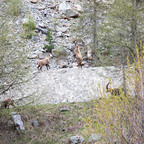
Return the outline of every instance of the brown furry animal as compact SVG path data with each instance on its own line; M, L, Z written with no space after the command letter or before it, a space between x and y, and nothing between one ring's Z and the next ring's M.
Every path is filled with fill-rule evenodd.
M88 60L92 60L93 59L92 56L92 52L90 48L87 52L87 58Z
M38 64L38 68L37 66L38 70L41 70L42 72L42 67L45 66L47 67L47 71L49 67L50 68L49 64L50 62L49 58L50 60L50 56L45 57L47 58L41 60L36 64Z
M120 95L120 89L118 88L113 88L115 89L109 88L108 87L109 83L110 84L109 82L106 86L107 93L108 92L112 93L110 94L117 96L115 95Z
M2 100L1 109L4 108L9 108L10 105L14 106L15 108L14 101L12 98L7 98L9 99L5 99L3 102Z
M79 67L80 65L81 69L84 64L82 64L83 58L82 60L82 56L77 44L75 42L74 52L74 56L76 59Z

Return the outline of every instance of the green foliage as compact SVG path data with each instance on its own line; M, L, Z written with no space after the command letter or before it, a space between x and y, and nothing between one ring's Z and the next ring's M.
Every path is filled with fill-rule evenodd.
M50 42L48 43L51 44L53 43L53 39L51 33L52 32L48 32L47 34L46 41Z
M34 36L37 34L35 32L31 31L26 31L22 33L22 38L27 39L31 39L33 35Z
M134 38L134 31L136 27L137 32L136 37L137 41L142 40L144 39L143 37L144 21L142 11L144 7L144 3L142 2L137 1L137 4L136 13L134 14L133 0L118 0L102 2L103 1L90 0L92 1L86 1L84 4L84 8L85 12L83 14L80 18L78 23L77 28L73 28L73 33L79 38L90 39L88 46L92 49L93 53L93 66L114 65L120 65L122 62L122 48L125 48L125 57L129 57L131 63L133 62L132 59L132 54L136 54L135 49L133 44Z
M20 0L5 0L5 1L7 5L7 13L10 15L14 16L18 16L21 12L22 4Z
M128 95L124 96L124 92L121 89L121 95L119 96L115 96L111 95L107 96L106 95L102 95L101 91L100 94L101 99L94 101L93 105L94 107L93 109L89 109L85 114L85 118L83 118L83 119L85 123L85 128L83 132L84 134L87 138L93 133L95 133L101 136L103 138L99 141L102 143L118 143L122 144L127 143L143 143L143 137L142 133L143 129L143 121L144 121L143 117L144 111L143 112L144 96L144 67L143 69L144 63L144 46L142 46L142 42L140 42L140 47L136 49L137 54L137 58L132 66L129 62L128 60L127 69L125 70L126 80L126 86L127 94ZM111 79L108 80L111 81Z
M45 45L44 48L46 51L46 52L50 52L51 53L54 48L54 44L52 43L54 43L51 32L48 32L46 36L46 40L49 44L50 45Z
M16 130L8 129L6 126L8 122L11 118L11 115L6 115L0 112L0 116L2 116L2 118L0 118L0 131L4 131L1 135L1 143L14 143L18 144L25 143L31 143L54 144L61 144L68 143L71 136L78 134L79 134L80 136L83 125L83 121L81 120L81 116L84 116L83 107L87 108L87 107L91 106L91 102L85 102L81 103L67 103L53 104L26 106L20 107L16 107L16 109L6 109L2 111L14 111L18 112L18 114L22 116L22 118L25 128L26 129L24 133L18 135ZM32 123L35 118L37 118L39 125L38 127L34 127L33 128ZM60 109L64 107L70 107L71 109L70 111L60 112ZM4 138L7 136L7 139ZM65 129L65 131L61 130Z
M59 46L57 47L54 49L53 48L52 54L56 57L63 58L67 56L67 55L64 48Z
M26 20L23 24L23 29L25 29L27 31L31 30L35 30L36 26L35 27L35 23L32 17L33 16L28 15L30 16L27 16Z
M59 24L58 21L58 20L59 19L55 18L53 23L54 23L55 26Z
M35 23L32 17L29 15L30 16L26 16L28 17L26 18L24 23L23 24L23 29L25 30L23 34L22 35L23 38L30 39L32 38L32 36L36 35L34 31L36 27L35 24Z
M118 143L122 141L121 136L122 131L125 127L125 129L129 126L127 122L127 118L128 114L127 113L127 109L128 111L130 110L129 106L131 106L132 98L131 100L125 97L121 96L121 97L122 98L113 96L111 97L102 99L94 102L94 107L96 107L92 110L89 110L89 113L93 113L93 115L87 115L85 119L84 118L85 123L85 127L84 134L88 137L93 133L95 133L101 135L103 138L104 143L110 142L108 143L114 143L114 141L116 138Z
M50 45L45 45L43 49L47 51L45 52L47 52L51 53L52 51L53 48L54 50L54 45L52 44Z

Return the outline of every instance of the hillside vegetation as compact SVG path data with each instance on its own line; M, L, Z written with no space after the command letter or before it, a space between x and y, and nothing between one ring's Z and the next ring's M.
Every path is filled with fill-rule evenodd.
M0 144L79 144L77 143L86 144L144 144L144 14L144 4L143 0L94 0L84 1L72 0L68 1L58 0L1 0L0 3L0 102ZM37 69L37 62L42 60L42 70ZM43 59L49 56L48 63L43 62Z

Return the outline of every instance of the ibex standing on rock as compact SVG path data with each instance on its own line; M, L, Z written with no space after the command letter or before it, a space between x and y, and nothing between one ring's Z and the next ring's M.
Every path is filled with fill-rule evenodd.
M84 64L82 64L82 60L83 61L81 53L79 48L77 44L77 42L75 43L74 52L74 56L76 59L79 67L80 65L81 69Z
M47 56L46 58L41 60L38 62L37 61L38 67L37 66L38 70L41 70L42 72L42 67L45 66L47 67L47 71L49 67L50 68L49 64L50 62L50 57L52 56Z

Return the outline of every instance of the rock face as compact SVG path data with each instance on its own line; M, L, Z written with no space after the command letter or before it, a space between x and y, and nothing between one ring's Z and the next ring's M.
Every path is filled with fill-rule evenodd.
M106 84L109 82L109 78L110 76L113 83L111 87L117 87L122 84L121 83L120 78L121 74L122 74L120 70L113 67L109 67L103 68L104 67L88 68L66 68L56 70L50 65L51 69L47 70L46 67L43 67L43 71L39 73L35 65L35 77L22 86L21 91L24 95L22 96L26 96L34 94L34 104L60 103L63 102L76 102L89 101L101 97L100 90L101 90L103 94L103 87L105 92L106 91L105 86L106 88ZM15 96L14 99L20 98L22 97L21 93L15 89L8 92L7 95L11 94ZM100 84L101 88L97 89ZM115 74L112 72L115 71Z
M64 2L63 0L52 0L48 1L44 0L24 0L22 1L23 5L23 14L20 15L20 20L16 22L19 26L19 29L21 29L20 25L26 23L28 23L28 18L26 17L30 16L33 20L35 22L35 26L36 28L34 32L35 32L35 34L31 39L27 40L26 47L28 49L30 49L31 53L29 57L30 59L37 58L38 54L35 54L35 50L40 51L40 49L43 49L46 45L50 45L48 41L46 40L47 36L47 34L51 33L52 39L53 39L54 51L56 50L57 47L61 47L65 49L70 57L72 57L71 52L68 48L71 42L70 39L72 38L71 35L71 25L74 25L76 19L71 18L73 17L77 17L79 15L82 8L80 4L83 2L78 2L80 3L74 5L74 1L69 1ZM29 15L25 14L29 13Z
M81 14L77 11L82 11L81 5L80 7L81 2L78 4L74 4L74 1L63 2L63 0L40 1L40 2L36 0L37 4L33 4L28 0L23 0L22 2L24 6L23 12L20 17L16 22L19 26L23 23L28 21L25 17L26 12L30 14L35 22L36 28L36 35L34 36L25 43L26 49L29 48L31 53L28 53L28 57L30 60L30 70L28 76L35 77L29 81L25 84L21 85L21 92L19 92L18 87L7 92L2 98L3 100L8 96L15 96L14 99L20 98L23 96L34 95L34 104L58 103L63 102L75 102L86 101L97 98L101 96L97 90L99 84L105 88L105 86L108 82L109 77L111 77L114 87L118 87L121 83L120 79L121 73L118 68L118 73L112 73L115 68L111 67L101 68L103 67L89 68L86 67L82 69L78 69L76 61L73 56L73 52L74 45L71 40L72 38L70 29L71 25L75 25L77 19L70 18L70 21L62 18L63 13L70 17L74 17L78 14ZM38 59L36 58L42 59L44 58L43 51L44 46L50 44L46 40L48 32L50 32L54 42L54 48L52 51L53 56L65 58L66 56L66 61L62 61L57 66L52 58L50 61L50 65L51 69L47 71L45 67L41 73L37 69L37 65ZM55 4L56 8L50 8ZM20 29L22 27L17 27Z

